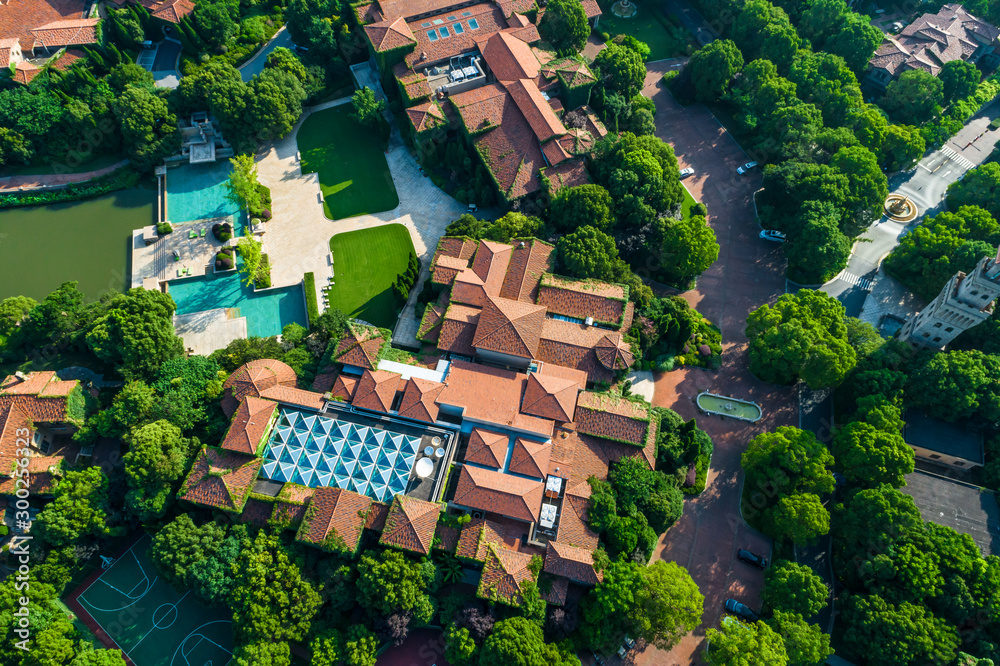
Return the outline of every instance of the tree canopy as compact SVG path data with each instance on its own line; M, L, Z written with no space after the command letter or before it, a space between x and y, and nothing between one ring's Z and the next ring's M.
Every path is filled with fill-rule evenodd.
M765 585L761 600L773 610L797 614L808 618L812 617L826 606L830 592L823 580L808 567L789 560L774 561L765 574Z
M538 23L538 32L542 39L550 43L554 49L561 54L566 55L578 53L586 44L590 31L588 20L582 3L575 0L553 0L546 4L545 11Z

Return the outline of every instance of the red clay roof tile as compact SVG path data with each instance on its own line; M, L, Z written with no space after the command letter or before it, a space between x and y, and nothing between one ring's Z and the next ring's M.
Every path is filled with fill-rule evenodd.
M230 426L221 444L221 448L249 455L256 455L277 411L278 404L270 400L247 396L241 402L239 407L233 416Z
M579 583L592 586L603 580L603 575L594 570L592 551L556 541L550 541L547 548L543 570L554 575L564 577Z
M577 394L583 387L576 381L546 374L531 373L528 377L521 409L522 412L543 418L551 419L555 421L568 422L572 421L577 399Z
M429 555L439 516L444 505L425 501L407 495L396 495L391 504L380 541L381 544L391 546L425 555Z
M437 419L439 408L435 401L437 397L444 389L444 384L414 377L407 381L398 412L400 416L432 423Z
M368 497L341 488L324 487L315 490L295 539L313 545L329 552L340 551L351 553L356 551L365 522L365 518L373 501Z
M197 504L235 513L241 512L262 464L261 459L213 447L203 447L195 461L189 474L178 494L179 498Z
M469 465L463 465L461 470L453 502L459 505L496 513L527 522L537 522L539 515L544 488L544 483Z
M505 462L510 436L475 427L471 432L464 458L464 462L475 463L496 469L502 469Z
M224 383L222 407L227 417L231 417L244 397L249 395L259 398L263 390L279 385L295 388L297 381L296 375L293 369L283 362L273 359L261 359L252 361L236 369Z
M537 299L538 286L543 275L551 270L552 264L551 256L555 248L550 244L534 238L514 241L514 247L512 251L506 274L499 295L504 298L535 303Z
M531 555L490 544L477 592L478 596L514 606L520 606L523 602L521 587L523 583L534 580L534 576L528 567L532 559Z
M357 386L353 402L354 406L385 413L391 409L401 377L399 374L380 370L365 370Z
M552 442L543 443L516 437L512 453L509 468L510 472L535 478L544 479L546 475L552 448Z
M546 311L544 307L520 301L490 297L484 307L475 334L472 346L478 350L487 350L524 358L532 358L536 355Z

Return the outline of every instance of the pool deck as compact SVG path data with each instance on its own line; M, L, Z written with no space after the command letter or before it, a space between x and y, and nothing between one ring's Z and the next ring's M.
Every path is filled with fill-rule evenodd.
M234 340L248 338L246 317L230 318L228 310L223 308L182 315L175 315L172 320L176 334L183 339L185 349L194 354L207 356L217 349L222 349Z
M299 284L305 272L315 273L318 304L324 309L321 289L335 273L331 263L329 243L334 234L395 223L403 224L409 230L416 252L422 263L421 273L394 333L394 340L412 346L420 346L415 337L419 322L414 316L415 300L429 274L428 266L438 242L448 224L465 212L466 207L435 186L428 177L422 175L415 159L403 142L394 124L386 158L401 203L393 210L334 221L326 218L322 203L322 194L317 174L302 174L298 159L297 134L301 124L311 113L350 102L350 97L310 107L287 137L272 143L257 159L260 181L271 189L273 218L267 224L267 237L272 268L272 284L276 286Z
M143 229L134 230L132 238L131 287L142 287L146 279L153 278L159 281L166 281L204 275L214 269L214 257L225 244L215 239L211 229L215 222L228 220L224 217L204 221L172 225L175 231L146 246L143 236ZM178 276L176 271L191 268L191 273ZM199 233L198 238L190 238L189 233L192 229ZM174 249L181 255L180 261L175 261L173 257ZM201 238L200 233L202 229L206 229L205 236Z

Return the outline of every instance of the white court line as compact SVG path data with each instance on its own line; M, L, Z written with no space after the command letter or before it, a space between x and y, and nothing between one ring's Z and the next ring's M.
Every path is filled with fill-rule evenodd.
M129 654L136 649L141 642L158 628L155 625L155 621L151 616L150 618L153 623L153 625L149 631L140 638L140 640L125 654ZM178 601L173 603L175 609L179 614L179 610L177 610L177 607L191 591L189 589Z
M225 620L217 620L199 626L190 632L178 645L170 661L171 666L176 662L178 652L181 652L181 657L185 663L190 664L187 658L187 654L190 654L190 651L186 654L181 651L189 639L196 635L200 636L202 640L209 642L216 646L221 650L232 656L232 652L207 638L203 634L197 633L202 629L213 624L222 623L231 624L231 621ZM191 651L195 650L192 647Z
M112 569L114 568L114 563L112 567L106 570L77 596L78 601L82 601L83 597L90 588L99 581ZM144 535L125 552L122 556L130 553L139 542L148 537L148 535ZM117 559L115 563L117 565Z
M80 596L78 599L81 603L85 603L95 610L108 613L119 612L132 606L146 596L158 580L158 577L154 577L151 581L134 553L130 553L133 557L138 565L143 577L143 581L148 583L146 589L139 597L133 597L130 593L126 593L105 581L101 580L104 584L123 595L127 599L132 599L132 603L126 605L118 608L108 609L98 607L91 602L83 599ZM143 583L138 583L132 589L134 590Z

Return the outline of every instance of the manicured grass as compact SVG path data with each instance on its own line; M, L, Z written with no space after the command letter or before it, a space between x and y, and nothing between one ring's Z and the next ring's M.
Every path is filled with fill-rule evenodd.
M697 203L686 187L682 184L682 192L683 196L682 207L682 213L684 218L687 219L690 217L690 210L693 205Z
M332 220L391 210L398 205L399 200L379 138L376 133L361 125L350 116L351 105L343 105L312 114L303 124L298 133L297 141L300 152L303 173L317 172L324 198L325 215Z
M685 48L691 40L690 33L671 24L654 3L646 2L638 6L638 11L633 17L626 19L617 17L607 8L601 16L597 30L608 33L612 38L619 34L630 35L647 44L651 51L647 61L655 61L685 55Z
M406 270L411 254L416 254L407 228L400 224L388 224L383 226L338 234L331 239L330 245L334 260L334 284L327 292L329 306L338 308L349 316L358 318L379 327L393 329L402 303L397 302L392 286L398 275Z

